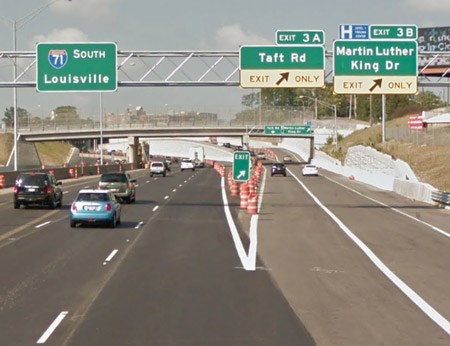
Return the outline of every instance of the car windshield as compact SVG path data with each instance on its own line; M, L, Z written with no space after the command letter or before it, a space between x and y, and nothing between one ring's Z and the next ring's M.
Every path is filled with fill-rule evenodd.
M118 182L123 183L127 182L127 180L126 175L122 174L106 174L108 175L103 175L100 180L102 182Z
M110 199L108 194L104 193L89 193L85 192L87 193L80 193L77 198L77 201L109 201Z
M152 163L152 167L163 167L163 163Z

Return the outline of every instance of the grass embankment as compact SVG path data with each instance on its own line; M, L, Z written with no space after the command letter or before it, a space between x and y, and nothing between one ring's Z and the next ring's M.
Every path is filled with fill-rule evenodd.
M369 146L379 151L404 161L408 163L418 178L421 182L428 183L440 190L445 191L450 191L450 158L448 146L428 145L422 145L418 146L412 143L395 140L389 140L382 144L382 130L381 125L375 125L369 128L357 131L339 141L337 150L333 144L325 146L321 149L329 155L338 159L342 162L345 158L348 148L357 145ZM406 126L408 117L404 117L387 122L386 127Z
M43 142L41 143L36 143L36 148L39 155L41 161L44 166L50 166L61 165L66 162L68 156L73 145L65 142ZM13 147L13 134L0 134L0 165L6 165L10 154Z

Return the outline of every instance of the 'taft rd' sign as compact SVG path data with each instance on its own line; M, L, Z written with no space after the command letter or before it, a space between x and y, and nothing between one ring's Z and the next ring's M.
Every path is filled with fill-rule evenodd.
M309 88L316 88L324 86L325 73L324 68L324 50L323 46L312 46L242 46L240 49L240 86L243 88L292 88L296 87Z

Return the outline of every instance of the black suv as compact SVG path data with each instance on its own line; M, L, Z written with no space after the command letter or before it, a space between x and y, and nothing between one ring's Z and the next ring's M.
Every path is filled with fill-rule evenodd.
M286 168L284 164L282 163L275 163L272 165L271 172L271 176L273 176L279 174L286 176Z
M14 193L13 202L15 210L16 209L20 208L20 205L29 206L27 205L37 204L49 207L49 208L53 209L58 206L62 206L63 200L63 193L61 188L62 184L60 181L57 181L54 175L49 173L33 172L28 173L21 173L17 176L15 184L13 189Z

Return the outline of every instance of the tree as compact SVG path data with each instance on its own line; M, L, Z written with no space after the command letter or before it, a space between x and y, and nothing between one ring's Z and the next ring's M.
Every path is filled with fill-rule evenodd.
M54 120L57 122L55 123L64 124L75 123L79 121L80 117L77 112L77 111L76 107L72 106L60 106L55 109L52 112Z
M5 109L3 121L5 122L6 126L14 126L14 107L10 107ZM26 123L30 116L30 113L25 109L18 107L17 108L17 115L18 125L22 124L26 124Z

